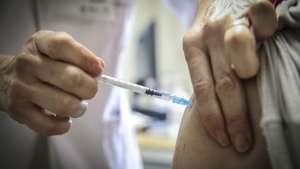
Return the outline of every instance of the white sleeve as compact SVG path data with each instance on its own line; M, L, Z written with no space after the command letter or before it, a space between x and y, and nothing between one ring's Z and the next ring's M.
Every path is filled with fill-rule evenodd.
M174 13L185 26L189 26L191 25L196 14L198 4L198 0L162 0L163 3Z

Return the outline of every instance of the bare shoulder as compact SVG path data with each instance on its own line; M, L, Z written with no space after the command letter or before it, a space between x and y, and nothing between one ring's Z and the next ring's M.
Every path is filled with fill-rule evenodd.
M196 104L187 109L182 120L181 127L179 133L173 160L173 169L221 169L266 169L271 168L270 165L264 138L261 130L259 126L261 115L258 93L257 91L256 82L253 80L246 83L246 89L248 96L248 104L249 114L253 129L254 141L252 149L246 153L237 153L232 146L225 148L220 146L208 136L199 119L200 118Z

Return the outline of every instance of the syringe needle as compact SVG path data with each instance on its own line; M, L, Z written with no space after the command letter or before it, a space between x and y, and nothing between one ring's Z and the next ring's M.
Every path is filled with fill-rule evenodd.
M172 95L166 92L162 92L158 90L152 89L147 87L132 83L128 82L106 75L102 75L102 76L98 78L98 80L106 84L113 85L111 86L116 86L122 88L127 89L133 92L142 94L158 98L165 100L171 101L174 103L187 106L189 106L193 103L188 99L186 99L173 95Z

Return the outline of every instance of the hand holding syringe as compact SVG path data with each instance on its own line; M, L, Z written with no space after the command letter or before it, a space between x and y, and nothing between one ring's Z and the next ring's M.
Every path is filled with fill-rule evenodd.
M174 103L186 106L190 106L192 105L192 101L188 99L182 98L172 94L153 89L147 87L132 83L120 80L106 75L102 75L102 76L98 78L98 80L106 84L119 87L130 90L131 91L137 93L143 94L149 96L154 97L165 100L170 101Z

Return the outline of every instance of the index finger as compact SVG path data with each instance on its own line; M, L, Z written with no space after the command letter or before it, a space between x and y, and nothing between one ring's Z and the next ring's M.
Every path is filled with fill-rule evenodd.
M234 75L230 68L226 54L223 40L224 36L225 28L227 24L231 19L230 17L226 17L208 24L208 29L205 30L205 36L206 42L208 46L208 53L210 57L211 61L212 70L214 77L217 95L224 114L229 135L233 144L238 152L246 152L250 147L252 138L251 140L250 128L248 123L244 92L242 85L238 79Z
M75 40L69 35L67 33L61 32L44 31L40 31L34 35L33 39L38 51L51 58L57 60L62 61L76 65L89 74L94 77L98 76L101 73L104 66L104 62L88 49Z
M202 123L208 132L209 135L213 137L217 142L223 146L228 146L230 143L225 128L225 122L220 108L217 99L214 88L214 83L212 78L212 74L208 57L206 51L205 46L201 33L190 33L185 36L184 41L184 50L190 73L196 97L198 108Z

